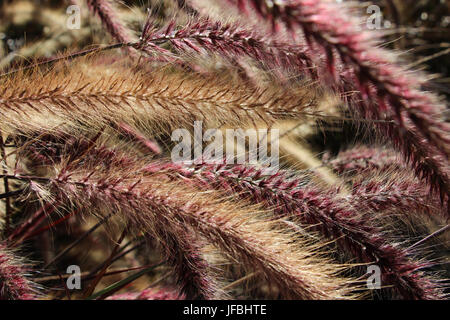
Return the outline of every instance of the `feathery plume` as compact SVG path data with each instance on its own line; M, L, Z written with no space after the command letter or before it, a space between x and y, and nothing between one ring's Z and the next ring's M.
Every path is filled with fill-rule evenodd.
M192 127L195 121L205 121L205 126L216 127L224 124L255 125L261 121L269 125L278 119L299 118L307 109L310 113L315 107L315 91L300 86L290 89L285 89L275 86L258 89L250 88L245 81L231 82L227 75L199 76L161 70L150 74L146 71L136 71L121 67L110 67L112 75L100 78L96 77L103 66L96 66L92 63L72 65L70 69L63 67L43 76L37 72L28 76L25 81L19 74L9 79L2 79L0 105L0 123L5 134L18 130L24 133L65 126L79 127L83 124L88 128L97 132L112 125L116 127L124 124L136 128L141 128L147 134L166 132L171 128Z
M135 40L131 32L119 19L111 0L86 0L87 6L91 12L99 17L102 23L106 29L111 35L118 43L131 43Z
M195 234L192 230L186 231L186 227L181 226L174 224L169 227L167 224L161 224L160 220L155 220L155 224L154 229L163 248L165 257L168 259L168 263L173 268L172 272L177 279L181 294L190 300L195 299L205 300L216 299L224 299L228 298L227 294L220 289L220 284L217 276L214 275L214 268L203 256L203 248L200 241L193 236Z
M381 147L373 147L361 145L362 146L355 146L339 153L339 155L335 158L333 160L329 154L324 155L323 162L338 173L352 176L362 174L366 171L377 170L381 171L390 169L390 168L395 167L401 169L406 169L407 165L402 160L399 154L397 154L392 150Z
M441 214L449 216L450 212L447 204L442 205L437 197L430 193L420 180L411 175L401 157L392 150L384 148L360 146L352 148L340 153L335 159L327 160L328 156L324 158L326 164L338 173L349 176L348 180L352 185L352 195L358 199L353 203L357 204L358 210L366 210L369 208L378 212L383 212L388 209L408 213L417 212L430 214L435 213Z
M36 292L31 282L26 277L28 271L27 271L22 262L16 258L14 254L9 251L5 243L1 242L0 245L0 300L33 300L36 296Z
M201 54L205 52L209 52L230 60L235 61L237 57L243 56L247 56L261 63L267 69L274 71L281 68L286 71L295 70L296 74L307 74L314 75L313 65L306 55L302 52L305 50L302 46L285 43L280 41L276 42L269 38L258 33L257 30L250 30L236 24L226 24L219 22L213 22L207 19L202 19L181 27L177 29L175 20L170 21L167 26L158 30L152 30L151 21L148 17L142 33L140 43L135 46L138 49L148 52L152 50L160 53L167 54L167 50L160 47L162 43L170 42L175 49L181 52L193 52L197 54Z

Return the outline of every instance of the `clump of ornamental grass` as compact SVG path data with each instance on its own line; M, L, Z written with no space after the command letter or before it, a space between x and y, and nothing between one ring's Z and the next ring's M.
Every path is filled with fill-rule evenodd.
M227 22L205 14L209 1L165 1L151 7L137 30L118 4L108 0L86 0L94 20L111 36L104 43L29 63L11 65L0 76L0 200L0 299L64 298L130 300L268 298L291 299L445 299L448 293L446 268L449 208L449 127L443 116L446 105L440 97L425 90L425 75L408 69L392 51L381 48L380 34L359 28L359 15L350 7L325 1L296 1L228 0L223 8ZM203 132L211 128L221 133L229 128L256 129L280 129L280 141L268 141L271 152L279 142L282 153L279 170L268 172L262 162L236 163L251 142L244 140L237 144L234 156L212 163L197 153L190 163L172 162L173 130L186 129L192 139L195 121L202 122ZM369 138L335 156L330 153L320 159L305 141L329 120L354 122ZM69 290L63 273L69 265L80 266L81 290ZM366 283L367 267L375 265L380 268L381 289L374 292ZM178 13L160 21L165 7L163 2ZM33 265L16 256L22 250L33 260Z

